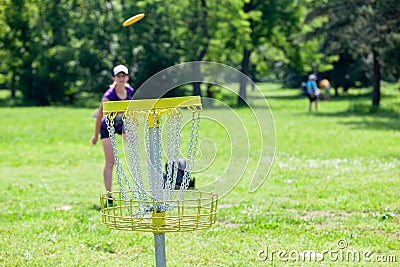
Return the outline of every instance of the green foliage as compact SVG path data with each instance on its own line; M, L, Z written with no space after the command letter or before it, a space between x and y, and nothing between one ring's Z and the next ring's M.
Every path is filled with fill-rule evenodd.
M400 62L400 34L393 34L392 36L393 40L390 40L390 44L393 48L386 51L385 52L383 56L383 60L385 63L383 73L384 71L385 77L386 79L390 81L396 81L400 80L400 65L397 63Z
M399 77L398 63L399 3L394 0L372 1L358 1L331 0L327 1L291 0L225 0L221 1L201 0L184 0L163 2L158 0L124 1L115 0L109 1L55 0L0 0L0 70L9 72L2 78L7 81L9 87L21 91L25 102L40 105L79 102L82 95L92 94L97 99L105 90L110 82L110 69L117 64L126 64L131 70L131 84L136 87L160 70L178 63L195 60L204 60L220 62L240 69L255 80L268 79L282 82L295 88L309 72L327 73L339 64L332 65L345 55L351 55L356 62L351 65L340 66L341 70L353 69L353 77L375 77L371 72L371 53L375 52L384 80L397 81ZM129 27L121 27L124 20L138 13L146 13L144 20Z
M138 1L136 8L127 7L126 14L128 10L138 10L138 13L145 13L146 15L142 22L134 25L129 29L131 33L137 31L138 35L136 39L132 41L129 45L133 51L133 62L137 70L134 83L138 86L153 75L158 72L179 62L184 53L182 49L182 44L183 40L178 36L182 30L182 24L187 23L187 19L177 11L180 10L179 4L183 4L182 11L187 5L186 1L176 2L171 3L167 6L161 5L159 1L154 0L150 1Z
M379 105L380 97L380 86L381 78L388 80L393 77L385 73L392 74L394 72L390 70L393 66L393 62L387 60L388 64L384 64L384 55L394 53L390 51L396 50L394 41L399 33L400 25L399 1L393 0L386 0L380 1L370 0L366 1L362 0L353 1L335 0L330 0L316 6L308 15L308 21L312 21L316 18L327 18L323 24L316 27L311 33L326 37L322 51L328 54L338 54L342 57L349 56L357 63L350 66L341 66L342 69L353 69L353 78L366 77L370 77L374 90L372 97L372 101L373 105ZM336 83L345 84L347 81L342 81L343 77L338 78L333 75L332 79L337 79ZM354 72L359 72L355 76ZM362 59L361 63L358 59Z
M102 1L98 2L76 1L57 1L12 0L4 2L3 11L7 19L0 21L4 26L3 42L11 45L0 50L8 56L4 64L13 75L11 79L15 87L23 92L24 100L43 105L74 100L75 95L81 92L90 92L101 94L109 82L109 72L113 65L120 63L130 66L132 77L131 82L136 87L153 74L160 70L180 62L203 59L227 63L236 66L242 60L242 46L256 48L263 46L273 48L277 45L264 46L265 41L271 43L271 36L288 34L296 21L290 22L296 8L291 0L284 3L272 1L267 3L257 2L255 7L247 13L242 10L247 1L225 1L219 2L202 0L194 1L182 0L163 5L157 0L139 1ZM265 67L276 61L276 57L268 58L268 65L264 63L266 56L261 54L255 62L254 73L262 71L258 76L262 77L270 68ZM143 21L127 28L120 27L123 20L137 13L146 13ZM276 42L280 42L278 36Z

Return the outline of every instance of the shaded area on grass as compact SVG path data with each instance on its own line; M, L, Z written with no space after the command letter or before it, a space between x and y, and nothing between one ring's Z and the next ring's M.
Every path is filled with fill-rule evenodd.
M350 126L355 129L364 129L395 130L400 130L400 124L399 120L400 116L400 110L396 110L395 107L379 107L381 108L374 107L365 103L356 102L351 104L348 109L344 111L330 112L322 112L314 113L315 116L328 117L334 117L332 116L347 118L351 116L358 118L353 120L341 122L344 125Z

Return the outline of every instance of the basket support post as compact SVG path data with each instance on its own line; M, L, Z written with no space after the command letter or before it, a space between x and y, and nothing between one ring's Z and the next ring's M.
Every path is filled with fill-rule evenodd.
M166 267L166 261L165 242L165 234L163 233L156 233L155 232L154 237L155 255L156 267Z
M149 133L151 138L149 140L150 155L151 155L149 160L152 166L149 168L153 168L153 177L149 177L149 181L153 180L153 186L157 187L154 191L154 197L159 201L163 201L162 178L157 175L163 175L157 172L162 169L160 151L159 142L161 137L159 134L159 128L157 115L153 116L155 117L150 116L148 117L149 121ZM154 233L155 260L156 267L166 267L166 260L165 237L165 233ZM154 208L153 218L153 222L157 229L163 224L165 224L165 213L159 212L157 205Z

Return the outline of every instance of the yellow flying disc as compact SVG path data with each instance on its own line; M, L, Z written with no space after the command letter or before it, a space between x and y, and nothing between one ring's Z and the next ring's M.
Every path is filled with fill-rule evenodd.
M140 13L142 14L138 14L124 21L125 22L121 25L125 26L125 27L137 22L138 21L142 19L145 15L146 14Z

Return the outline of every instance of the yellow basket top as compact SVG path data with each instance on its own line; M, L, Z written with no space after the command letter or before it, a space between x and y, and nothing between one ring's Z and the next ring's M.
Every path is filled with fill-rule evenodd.
M201 110L202 105L201 103L200 96L188 96L184 97L176 97L170 98L150 99L132 100L118 101L107 101L103 103L103 113L115 112L136 111L145 111L159 109L163 109L180 107L195 108Z

